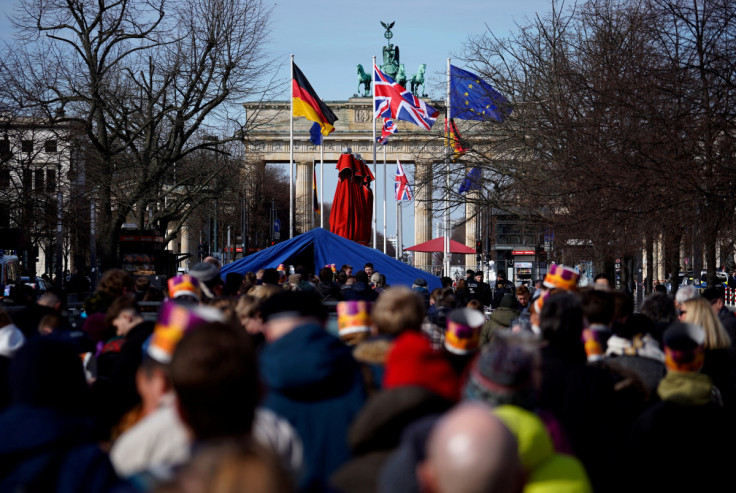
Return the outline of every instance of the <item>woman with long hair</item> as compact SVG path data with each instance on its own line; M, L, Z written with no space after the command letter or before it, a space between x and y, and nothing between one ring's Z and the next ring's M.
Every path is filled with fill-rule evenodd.
M731 349L732 342L708 300L700 297L682 302L680 309L680 317L682 321L695 324L703 328L705 333L705 361L702 372L710 377L714 385L720 392L724 406L730 411L736 413L736 360Z

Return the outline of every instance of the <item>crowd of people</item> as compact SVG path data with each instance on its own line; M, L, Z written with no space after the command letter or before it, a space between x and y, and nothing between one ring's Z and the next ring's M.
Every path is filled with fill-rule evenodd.
M730 483L728 447L736 437L736 315L724 305L723 289L684 286L673 296L655 292L636 310L629 294L612 289L605 276L597 277L594 286L579 288L575 269L555 264L535 286L516 286L499 273L493 287L471 270L463 280L442 279L443 287L428 291L426 279L416 279L411 287L390 286L369 262L359 270L348 265L323 267L316 276L298 267L289 275L285 266L221 277L219 262L210 258L168 281L162 292L118 269L106 271L84 305L85 316L79 324L68 319L64 294L51 291L13 311L0 306L0 491L129 492L498 492L721 491Z

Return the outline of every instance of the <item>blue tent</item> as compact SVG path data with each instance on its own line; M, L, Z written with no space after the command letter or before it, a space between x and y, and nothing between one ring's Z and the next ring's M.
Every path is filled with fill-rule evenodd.
M344 264L350 264L357 270L362 268L365 263L372 262L375 270L386 276L386 282L390 285L405 285L410 287L416 278L426 279L429 291L442 285L438 277L410 266L388 256L377 250L363 246L321 228L317 228L222 267L221 274L224 278L227 273L234 272L243 274L249 271L255 272L260 269L275 268L280 264L302 265L310 270L314 268L316 273L327 264L336 264L338 269Z

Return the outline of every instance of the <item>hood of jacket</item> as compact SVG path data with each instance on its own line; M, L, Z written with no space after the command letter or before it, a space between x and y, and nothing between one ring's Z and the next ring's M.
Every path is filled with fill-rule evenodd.
M280 392L291 398L302 400L318 400L329 397L344 394L355 384L358 369L350 348L317 324L311 323L297 327L282 337L266 345L260 356L260 367L261 377L268 390Z

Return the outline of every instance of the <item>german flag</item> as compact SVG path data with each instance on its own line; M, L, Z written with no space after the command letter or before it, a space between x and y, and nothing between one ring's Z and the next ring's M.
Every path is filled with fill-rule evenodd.
M445 138L446 136L445 145L447 147L451 147L453 152L452 161L454 162L466 153L468 149L463 145L461 136L453 119L451 118L448 126L448 120L445 118Z
M330 108L323 103L316 94L311 85L296 64L292 63L294 78L292 82L293 112L293 116L301 116L320 125L322 135L329 135L334 129L333 125L337 118Z

